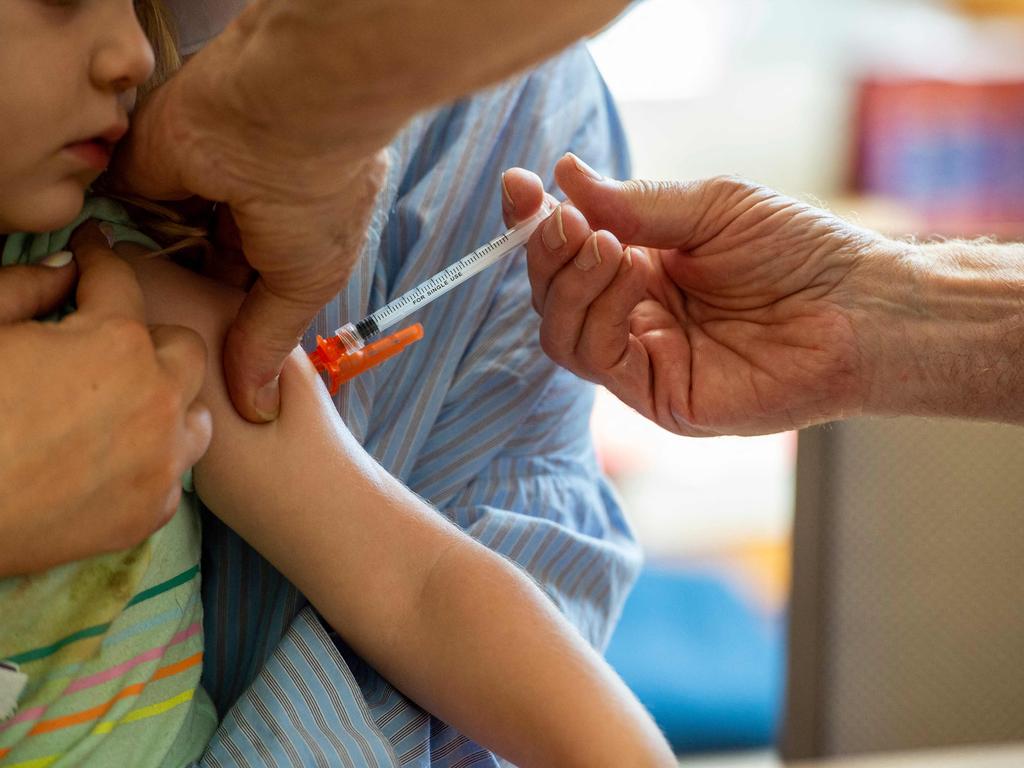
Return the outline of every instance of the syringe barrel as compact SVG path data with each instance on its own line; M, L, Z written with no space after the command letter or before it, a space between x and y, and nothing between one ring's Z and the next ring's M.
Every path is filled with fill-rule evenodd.
M551 212L547 207L543 206L538 212L511 228L501 235L463 258L458 264L463 265L463 276L460 282L480 272L498 261L517 247L526 243L544 218Z
M498 261L516 248L526 243L539 225L552 211L544 204L539 211L497 237L355 324L348 323L335 331L349 353L360 350L370 338L397 323Z

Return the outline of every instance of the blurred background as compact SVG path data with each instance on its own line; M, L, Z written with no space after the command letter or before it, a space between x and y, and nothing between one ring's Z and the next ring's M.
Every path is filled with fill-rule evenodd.
M636 178L683 179L728 173L743 175L896 236L1024 237L1024 0L644 0L591 43L593 53L619 105L631 146ZM795 433L752 439L687 440L663 432L602 392L592 421L602 462L620 492L649 560L608 652L609 659L642 698L681 755L769 749L779 740L784 719L794 511L797 507L798 441ZM801 441L801 462L805 501L827 480L819 443ZM914 742L858 743L850 751L929 745L940 740L921 733ZM839 752L839 736L817 723L817 752ZM921 441L963 444L961 433L920 437ZM920 467L907 467L895 478L922 477ZM1024 741L1024 727L1017 719L1007 727ZM1024 647L1024 635L1015 627L1010 639ZM928 470L941 477L950 473L934 462ZM1024 712L1024 693L1008 693ZM1015 432L1005 450L1018 456ZM1024 544L1019 523L1010 539ZM978 741L969 734L956 742Z

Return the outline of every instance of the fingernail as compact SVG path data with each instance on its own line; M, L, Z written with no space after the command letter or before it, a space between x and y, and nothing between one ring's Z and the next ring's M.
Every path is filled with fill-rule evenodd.
M574 259L575 265L584 272L589 271L601 263L602 260L598 248L598 241L596 236L592 236L589 242Z
M625 265L627 269L632 268L633 264L633 257L634 249L631 247L627 247L624 252L624 259Z
M562 218L562 207L560 204L555 210L553 215L545 222L542 232L542 240L547 248L551 251L557 251L566 244L566 240Z
M515 209L515 204L509 192L506 181L506 172L501 173L501 185L503 194L503 198L509 210L514 211Z
M61 268L66 266L73 260L73 254L69 251L61 251L48 256L40 261L42 265L53 268Z
M108 222L101 222L98 226L99 230L103 233L107 240L110 247L113 247L116 237L113 225Z
M254 407L261 417L266 421L273 421L278 417L280 406L279 379L280 378L276 377L257 391L254 402Z
M577 169L577 170L594 180L599 181L603 180L603 177L595 170L574 154L570 152L566 154L571 158Z

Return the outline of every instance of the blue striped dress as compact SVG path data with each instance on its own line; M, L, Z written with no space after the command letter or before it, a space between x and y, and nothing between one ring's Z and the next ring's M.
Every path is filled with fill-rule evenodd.
M592 644L603 648L639 568L640 555L617 501L596 466L589 433L593 388L552 364L540 351L523 253L488 270L417 314L427 337L391 361L343 386L335 401L350 430L382 465L471 535L524 568ZM224 718L201 766L430 766L447 768L502 765L492 754L416 707L331 634L294 588L234 534L208 515L204 526L205 686ZM549 185L554 162L569 149L604 173L627 175L625 140L611 100L584 46L550 60L532 73L414 121L391 147L391 171L371 226L368 244L346 290L319 314L304 343L380 306L502 231L499 174L513 164L535 169ZM365 600L386 600L389 596L366 594Z

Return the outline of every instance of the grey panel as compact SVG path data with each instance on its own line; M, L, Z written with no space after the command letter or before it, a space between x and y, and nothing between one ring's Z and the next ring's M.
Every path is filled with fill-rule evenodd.
M185 55L193 53L201 48L203 44L223 30L232 19L245 8L248 0L163 0L175 19L181 53Z
M790 719L787 735L791 756L812 756L1024 739L1024 430L996 425L916 419L862 420L821 428L803 438L800 460L814 469L799 473L796 548L817 549L810 556L797 550L794 577L798 582L793 604Z

